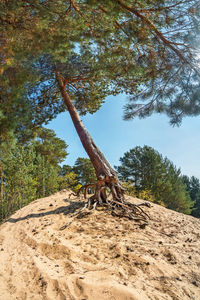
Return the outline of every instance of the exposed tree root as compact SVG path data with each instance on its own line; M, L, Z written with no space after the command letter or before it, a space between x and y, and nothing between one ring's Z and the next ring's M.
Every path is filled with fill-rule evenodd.
M134 204L129 202L125 200L124 195L124 190L120 184L118 180L113 177L106 176L107 177L100 176L96 184L91 184L82 186L78 191L77 194L72 194L79 197L83 190L85 200L87 198L88 188L95 188L95 192L94 195L90 196L87 201L84 207L78 210L69 217L75 217L80 218L84 215L88 214L92 211L99 208L103 208L111 212L113 216L121 217L125 217L129 219L140 223L140 227L143 228L150 223L148 221L151 217L140 207L143 206L150 207L150 203L144 202L138 204ZM73 222L70 222L60 228L62 230L69 226ZM87 212L84 211L87 210Z

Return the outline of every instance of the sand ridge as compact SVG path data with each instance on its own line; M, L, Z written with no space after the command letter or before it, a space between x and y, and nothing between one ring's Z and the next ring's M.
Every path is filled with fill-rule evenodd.
M64 230L60 230L61 226L71 221L70 214L83 205L83 201L75 197L69 199L70 191L65 190L48 197L36 200L11 216L0 228L0 300L80 300L160 300L165 299L182 300L187 299L200 300L200 220L192 217L175 212L154 204L149 208L144 209L149 212L151 218L150 225L142 229L133 221L112 216L104 211L96 211L79 219L75 218L71 225ZM135 198L127 197L130 202L137 203L141 201Z

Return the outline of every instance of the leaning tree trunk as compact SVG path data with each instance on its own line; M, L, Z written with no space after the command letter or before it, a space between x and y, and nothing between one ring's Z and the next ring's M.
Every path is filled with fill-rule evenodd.
M72 102L68 93L65 88L64 79L58 72L55 72L59 88L65 104L66 105L71 117L82 144L89 157L94 168L96 173L97 178L97 182L95 185L95 193L92 197L90 197L85 207L91 209L91 207L95 208L97 205L101 205L108 206L114 214L121 216L127 215L130 219L133 219L145 221L145 225L148 223L146 219L147 219L148 215L137 205L125 201L124 196L124 190L121 186L116 173L104 156L98 148L84 126L77 111ZM88 188L94 185L87 185L82 187L85 191L85 199ZM110 194L113 199L107 199ZM109 195L107 193L108 188L110 191ZM133 218L133 214L137 216ZM139 204L144 206L144 203ZM66 228L64 226L62 229Z
M57 77L59 88L63 98L64 102L67 107L75 127L80 139L82 144L90 159L94 167L97 177L97 178L102 175L107 176L117 176L116 172L114 170L110 165L102 153L98 148L84 126L76 109L73 104L67 91L66 90L61 76L57 73Z
M89 157L94 168L96 173L97 179L97 184L98 188L97 189L96 196L99 201L106 201L106 187L109 187L114 199L123 202L123 190L120 184L118 179L117 174L106 159L102 153L98 148L94 142L90 135L84 126L76 109L72 102L68 93L66 90L63 78L57 71L56 76L59 88L65 104L67 107L73 122L82 144Z

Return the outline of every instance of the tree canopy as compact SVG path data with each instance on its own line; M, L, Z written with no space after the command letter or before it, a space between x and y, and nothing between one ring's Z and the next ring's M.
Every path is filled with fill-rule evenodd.
M22 1L2 1L0 5L1 53L1 106L4 128L10 121L5 123L5 113L11 113L23 123L19 116L28 112L28 119L32 121L32 126L47 122L65 109L59 95L55 78L55 71L59 71L65 79L68 90L75 101L76 106L82 114L89 112L93 113L100 107L107 95L112 94L125 93L130 96L130 102L126 105L125 118L129 119L136 115L144 117L154 112L164 112L170 117L172 123L179 123L184 115L196 115L200 113L199 96L199 26L200 8L199 1L180 1L164 0L160 1L138 0L126 1L120 0L110 1L82 0L78 2L73 0L65 1Z
M185 176L182 176L183 183L186 185L186 189L189 193L192 200L193 202L194 200L194 208L191 214L194 216L199 218L200 216L200 183L199 179L193 176L190 179L188 176L184 175Z
M51 130L43 128L37 128L37 137L30 139L24 144L20 143L18 138L13 136L0 144L0 221L16 210L27 204L37 198L44 197L49 195L55 192L59 189L60 181L59 173L60 169L59 163L63 161L67 156L67 152L66 150L67 146L65 142L55 136L55 133Z
M66 157L67 153L66 149L67 147L66 143L62 139L58 138L53 130L48 129L41 127L39 128L38 128L35 134L35 137L33 141L34 146L36 153L41 155L45 157L45 159L51 163L53 165L57 166L59 163L63 162Z
M190 213L194 203L190 198L185 186L182 181L180 169L177 169L171 161L165 157L165 158L158 152L152 148L148 146L140 147L138 146L125 153L123 157L120 158L121 166L118 166L117 169L121 179L124 181L130 182L135 189L138 196L141 196L141 191L145 191L149 193L154 202L157 203L162 204L168 208L176 210L180 212Z

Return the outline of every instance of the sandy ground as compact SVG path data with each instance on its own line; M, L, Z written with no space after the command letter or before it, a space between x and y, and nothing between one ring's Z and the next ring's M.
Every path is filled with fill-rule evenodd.
M62 300L66 299L89 300L160 300L165 299L182 300L187 299L200 300L200 220L164 208L153 204L151 208L145 208L151 216L150 224L146 228L142 229L132 221L115 217L104 211L96 211L80 219L76 218L70 226L63 230L59 228L70 221L70 214L81 206L81 200L74 197L69 201L69 192L65 190L49 197L37 200L18 211L0 226L0 300L23 300L27 299L38 300ZM140 200L127 197L131 201L136 203Z

